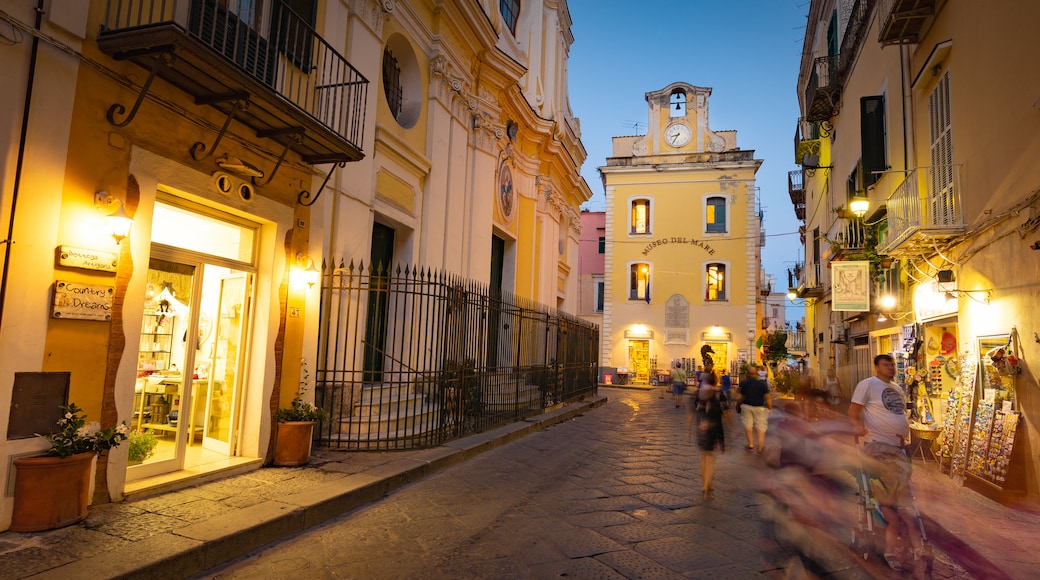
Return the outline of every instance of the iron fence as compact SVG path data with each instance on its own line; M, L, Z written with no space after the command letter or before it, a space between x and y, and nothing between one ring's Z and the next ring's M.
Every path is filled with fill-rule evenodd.
M331 447L362 450L412 449L436 446L467 434L481 432L543 412L549 406L595 394L599 331L595 325L523 298L491 290L488 286L444 272L415 267L375 268L351 264L334 267L323 265L319 344L315 374L316 403L330 412L331 419L316 428L316 440Z

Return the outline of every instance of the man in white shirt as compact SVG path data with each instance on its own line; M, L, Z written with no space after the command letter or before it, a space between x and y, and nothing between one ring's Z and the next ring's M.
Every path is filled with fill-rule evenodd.
M900 520L904 523L910 538L915 560L923 554L923 541L916 523L910 484L912 466L903 448L904 441L910 429L905 410L906 406L903 390L892 381L895 375L895 363L892 355L880 354L874 358L875 376L862 380L855 388L848 413L853 425L854 432L864 440L865 467L869 474L871 491L878 502L883 516L887 522L885 559L893 569L900 570L905 566L896 557Z

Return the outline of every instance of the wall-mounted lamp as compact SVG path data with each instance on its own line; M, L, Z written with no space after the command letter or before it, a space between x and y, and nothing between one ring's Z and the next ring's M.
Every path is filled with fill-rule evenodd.
M301 287L306 284L308 288L312 287L319 281L320 273L315 266L314 259L300 252L295 256L296 262L295 266L290 272L290 278L294 286Z
M817 169L832 169L834 166L820 166L819 156L811 153L807 153L803 156L801 164L805 173L812 177Z
M879 299L878 303L881 308L885 310L892 310L897 305L897 301L896 297L890 294L883 294Z
M788 291L786 296L788 300L793 301L797 298L798 298L798 293L797 288L791 287Z
M861 218L867 213L870 204L868 198L857 196L850 199L849 204L849 208L852 213L859 218Z
M94 202L97 209L107 214L111 234L118 245L128 235L134 219L125 211L122 201L106 191L102 190L95 193Z
M953 270L939 270L936 274L936 291L940 293L945 293L947 300L952 300L958 295L962 294L978 303L989 304L992 296L992 289L969 290L956 288L956 280ZM985 294L981 299L974 296L979 293Z

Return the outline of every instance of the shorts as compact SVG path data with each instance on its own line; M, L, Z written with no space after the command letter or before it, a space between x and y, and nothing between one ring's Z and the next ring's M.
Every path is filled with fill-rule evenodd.
M864 468L867 473L871 492L880 505L894 510L903 509L911 509L913 505L912 495L909 484L912 471L911 462L902 448L893 445L882 443L868 443L863 450L863 455L865 459Z
M686 386L684 382L675 382L672 386L672 393L677 396L681 395L684 393Z
M742 423L746 429L753 429L759 432L766 432L768 424L769 409L765 406L753 406L742 403L741 410Z

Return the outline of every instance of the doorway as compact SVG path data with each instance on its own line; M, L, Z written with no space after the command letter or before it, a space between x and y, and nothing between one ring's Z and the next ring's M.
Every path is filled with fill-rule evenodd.
M205 213L196 213L190 204L171 201L156 202L151 251L146 280L131 429L129 481L173 471L197 469L206 464L223 461L237 454L251 325L255 268L253 261L258 226L230 216L219 215L207 208Z
M649 383L649 340L628 340L628 358L631 381L635 383Z

